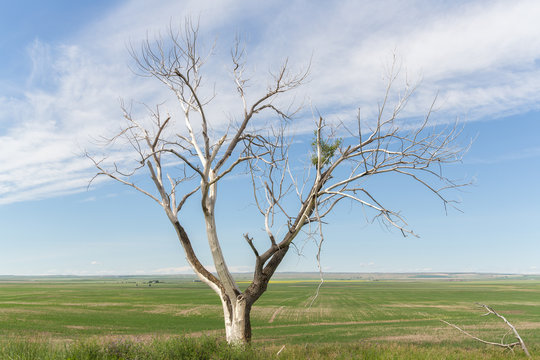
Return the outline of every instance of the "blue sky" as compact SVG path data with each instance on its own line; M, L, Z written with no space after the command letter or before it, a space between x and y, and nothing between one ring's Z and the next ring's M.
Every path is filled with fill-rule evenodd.
M189 15L200 16L202 40L208 48L216 41L214 55L207 66L208 84L216 84L217 96L209 112L217 128L240 108L229 90L231 78L225 70L230 45L237 33L246 41L254 92L265 85L266 72L286 58L299 67L312 60L310 81L295 95L315 107L330 121L354 122L357 107L361 106L366 117L373 115L385 84L381 77L395 53L402 70L394 91L399 91L405 77L420 84L404 115L411 118L423 115L438 92L437 109L433 121L451 124L457 117L464 128L462 144L475 139L463 162L447 169L454 178L474 179L474 185L453 194L463 212L451 210L446 215L442 203L414 184L389 178L374 182L373 190L404 215L420 238L402 237L399 233L366 222L361 209L343 205L327 225L322 262L324 271L359 272L461 272L540 273L540 191L537 184L540 174L540 52L539 5L534 1L405 1L317 1L276 1L241 3L237 1L160 1L157 5L146 1L35 1L3 2L0 16L0 194L0 274L165 274L190 272L177 240L162 210L152 201L114 182L98 181L87 190L87 185L95 170L81 154L83 149L98 152L93 138L117 129L121 123L120 99L153 104L169 99L167 92L154 82L133 75L126 45L139 43L148 34L152 37ZM242 193L246 183L239 177L224 182L218 205L218 226L232 271L249 271L254 259L241 234L258 232L264 224L253 215L253 205ZM304 255L289 254L280 271L316 271L315 245L298 240ZM202 224L194 204L185 215L185 222L205 265L210 263ZM298 143L309 144L311 116L298 118ZM302 161L307 155L299 144L293 155Z

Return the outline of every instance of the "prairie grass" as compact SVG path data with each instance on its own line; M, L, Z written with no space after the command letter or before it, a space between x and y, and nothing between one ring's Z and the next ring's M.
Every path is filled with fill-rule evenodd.
M329 281L325 283L316 302L309 308L310 299L317 286L316 282L295 280L271 283L268 290L255 305L252 311L253 345L243 351L228 347L223 341L224 335L221 305L218 298L204 284L170 277L151 286L133 278L85 279L22 281L0 281L0 359L134 359L201 358L211 359L276 358L275 354L285 345L279 359L350 359L502 359L513 355L503 350L480 344L442 323L443 319L487 340L499 341L508 330L501 321L491 316L482 317L483 312L475 306L476 302L488 304L507 317L517 328L533 355L540 353L540 282L536 280L449 281L445 280L369 281ZM516 348L514 358L521 358L521 350Z
M5 344L0 350L0 359L19 360L33 360L37 359L52 360L110 360L127 359L150 360L194 359L218 359L222 360L233 359L245 360L268 359L371 359L375 360L404 359L416 360L459 359L525 359L524 354L517 351L513 354L494 349L489 349L473 347L455 348L428 347L411 344L378 343L344 344L320 344L288 345L280 351L279 347L256 344L244 347L236 347L228 345L222 340L207 337L201 338L193 338L185 337L173 339L154 339L150 341L139 342L121 339L113 341L101 342L95 340L61 344L57 343L17 341L13 340Z

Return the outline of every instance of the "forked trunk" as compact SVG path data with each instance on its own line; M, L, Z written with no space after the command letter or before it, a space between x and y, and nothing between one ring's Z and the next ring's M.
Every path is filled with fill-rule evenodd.
M249 343L251 340L251 332L250 313L252 304L245 299L243 295L239 295L237 298L229 302L225 299L222 299L224 314L226 337L227 343L235 345L243 345Z

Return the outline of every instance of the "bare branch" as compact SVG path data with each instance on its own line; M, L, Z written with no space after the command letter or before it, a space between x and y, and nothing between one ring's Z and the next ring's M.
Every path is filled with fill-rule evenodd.
M519 342L509 343L508 344L504 343L498 343L494 342L486 341L475 336L469 333L455 325L443 320L439 320L442 322L456 329L475 340L476 340L485 344L492 345L505 348L509 350L513 351L513 347L520 344Z
M503 316L498 313L492 308L488 305L477 303L478 306L488 311L482 316L494 315L502 320L511 330L503 336L500 343L493 342L484 340L473 335L469 333L455 325L443 320L440 320L444 323L458 330L464 334L476 340L485 344L492 345L505 348L512 351L514 347L519 345L525 353L527 357L531 357L531 356L523 340L519 334L514 326ZM517 341L512 343L504 343L504 339L509 332L513 332L514 335Z
M248 234L247 233L243 235L245 239L248 243L254 253L257 259L258 258L260 257L258 252L256 248L253 243L253 238L250 238Z
M496 316L502 320L511 330L518 341L523 350L528 357L530 357L531 356L524 342L514 326L503 316L498 313L492 308L484 304L477 304L488 311L488 314L492 314Z
M321 218L319 214L318 206L316 206L315 211L315 217L314 221L316 221L318 225L319 239L317 246L317 250L316 259L319 272L320 281L316 289L316 291L308 307L311 308L313 304L319 296L320 290L324 283L324 279L321 262L321 257L322 245L324 241L324 237Z
M101 165L102 160L100 161L95 160L94 158L87 153L84 155L93 162L95 167L100 171L90 180L89 185L97 176L104 175L123 184L131 187L149 197L156 202L161 205L161 201L145 190L133 183L125 180L114 174L104 169Z
M178 212L181 210L184 204L187 200L190 197L196 193L200 190L200 185L193 190L192 191L185 194L182 199L178 204L176 210Z

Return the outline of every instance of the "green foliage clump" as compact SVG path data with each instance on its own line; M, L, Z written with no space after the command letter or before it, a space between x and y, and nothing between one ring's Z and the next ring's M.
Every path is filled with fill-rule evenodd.
M333 140L326 140L321 137L320 140L321 159L320 160L321 168L328 164L329 161L334 157L336 150L340 147L342 143L342 139L340 138ZM317 142L317 134L315 131L315 137L311 143L312 149L314 153L311 157L311 162L315 167L319 167L318 149Z

